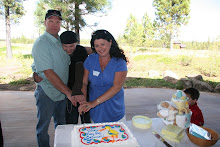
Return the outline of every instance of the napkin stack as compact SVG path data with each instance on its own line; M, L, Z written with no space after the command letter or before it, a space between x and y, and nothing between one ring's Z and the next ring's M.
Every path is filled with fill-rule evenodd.
M184 135L183 130L185 130L177 126L169 124L170 125L165 126L162 130L161 133L165 139L167 139L174 142L178 143L183 139Z
M199 138L204 139L211 140L211 134L206 130L199 126L195 124L191 123L190 125L189 132L190 134Z

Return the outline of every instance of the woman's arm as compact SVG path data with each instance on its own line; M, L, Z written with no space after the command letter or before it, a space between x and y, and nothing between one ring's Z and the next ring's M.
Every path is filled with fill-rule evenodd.
M88 78L89 76L89 71L88 70L84 68L84 72L83 79L82 89L81 90L85 98L86 98L87 94Z
M86 50L88 55L92 54L93 53L94 53L93 49L90 48L92 47L85 47Z
M116 94L120 91L126 79L127 73L127 71L123 71L121 72L116 72L115 75L114 79L113 86L110 88L102 95L95 100L90 102L87 102L85 101L81 103L80 114L83 110L83 112L87 112L92 108L93 108L102 103L110 99Z
M127 73L127 71L122 71L120 72L116 72L115 75L114 79L113 86L102 95L100 97L95 100L96 101L98 102L99 100L99 104L104 102L110 99L111 98L120 91L126 79Z

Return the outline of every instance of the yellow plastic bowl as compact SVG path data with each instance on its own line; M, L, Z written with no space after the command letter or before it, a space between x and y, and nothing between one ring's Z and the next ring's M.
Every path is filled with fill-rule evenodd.
M141 129L147 129L151 127L152 125L152 120L149 118L145 116L137 115L138 116L134 116L132 119L132 122L133 126L134 126Z

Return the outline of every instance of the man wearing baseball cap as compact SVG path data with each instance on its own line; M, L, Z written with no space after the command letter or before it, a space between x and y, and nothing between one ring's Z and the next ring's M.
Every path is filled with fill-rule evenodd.
M69 75L68 86L72 91L72 96L77 95L83 95L83 93L81 92L83 76L84 70L83 63L88 56L88 54L91 54L92 50L90 47L84 47L78 44L77 36L74 32L70 31L64 31L60 36L62 46L65 52L69 55L71 60L71 64L69 66ZM70 100L67 100L66 117L66 123L69 124L78 124L79 111L78 113L79 102L76 106L73 105ZM81 123L91 123L89 113L85 113L85 114L80 116L81 118ZM36 74L34 75L35 82L41 82L42 78ZM82 97L83 99L77 99L76 101L78 102L83 101L84 97Z
M62 20L61 12L57 10L48 10L45 16L45 21L48 17L49 18L52 16L57 16Z
M48 10L46 14L44 23L46 27L46 30L35 42L32 49L32 54L34 61L32 65L33 71L37 73L41 77L44 79L41 82L37 83L36 82L37 86L35 90L35 95L38 114L37 112L37 116L38 120L36 128L37 140L39 147L49 147L49 141L48 128L52 117L54 118L54 122L55 128L59 125L65 124L65 117L66 101L65 97L67 97L75 106L76 104L75 98L71 96L72 92L67 86L69 70L70 58L63 49L58 32L60 31L61 21L62 19L60 11L56 10Z

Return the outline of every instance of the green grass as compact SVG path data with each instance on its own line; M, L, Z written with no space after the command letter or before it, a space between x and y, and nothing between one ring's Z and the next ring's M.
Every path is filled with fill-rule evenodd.
M127 88L142 87L146 87L159 88L164 87L174 89L176 88L176 84L174 84L167 82L162 79L158 79L142 78L128 78L124 84L124 87Z
M16 80L8 83L11 85L19 85L30 84L31 82L25 79L18 79L20 80Z
M3 75L1 79L0 77L0 83L6 83L18 85L20 84L24 84L25 79L32 73L31 68L31 64L33 63L33 59L30 53L31 53L31 51L32 45L22 44L14 45L10 46L12 47L13 59L6 59L6 44L5 46L4 42L0 41L0 68L13 68L14 71L15 69L14 73L10 73L8 74L4 72L6 71L2 71ZM27 83L30 81L26 81Z

